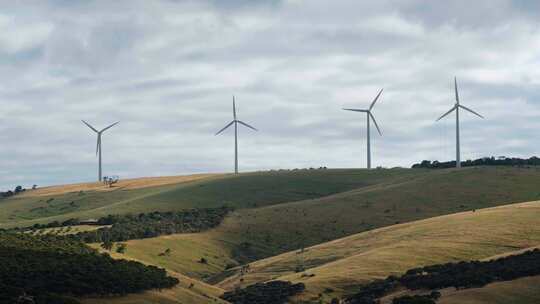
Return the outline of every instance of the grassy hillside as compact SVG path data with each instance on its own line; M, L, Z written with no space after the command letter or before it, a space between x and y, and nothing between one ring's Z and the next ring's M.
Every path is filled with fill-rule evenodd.
M127 251L123 254L113 254L114 257L132 259L145 262L145 264L158 265L171 271L184 274L190 277L200 279L205 279L217 273L224 271L228 264L235 266L239 264L232 258L233 246L216 238L214 234L210 233L192 233L188 234L179 234L163 236L148 239L134 240L124 242L127 246ZM170 254L164 255L159 255L167 249L170 249ZM93 248L100 249L99 244L91 244ZM207 259L207 263L201 263L201 258Z
M540 243L540 228L537 224L540 213L540 202L531 202L455 214L392 226L358 234L308 248L300 255L298 250L251 263L249 273L243 277L244 281L240 282L238 273L218 284L228 290L233 287L273 279L296 281L306 283L307 291L302 298L312 299L329 287L336 291L325 295L326 299L355 291L354 286L378 278L383 278L392 274L399 274L413 267L455 261L480 259L523 248L527 248ZM300 261L309 269L300 273L294 273Z
M413 170L365 171L299 172L297 178L307 178L314 174L318 176L341 173L339 180L343 180L352 172L360 172L370 180L380 181L379 183L321 198L271 205L267 207L241 209L227 217L221 225L213 230L197 234L177 235L145 240L128 241L128 256L178 272L187 273L195 278L215 282L222 281L226 264L240 263L270 256L295 249L324 242L375 228L462 211L537 198L540 191L536 188L540 181L540 171L535 169L497 168L490 167L459 170L417 171ZM273 180L283 176L278 173L261 174L266 183L251 179L252 188L255 182L267 185ZM169 259L158 258L157 254L167 248L173 249ZM211 187L235 182L231 179L225 183L221 180L214 180ZM203 256L210 262L206 266L197 262ZM384 178L380 178L382 173L387 174ZM332 176L334 180L338 180L338 176Z
M444 294L442 298L436 303L441 304L505 304L510 303L529 304L540 303L540 279L539 275L534 277L530 277L518 279L513 281L493 283L482 288L471 289L455 291L448 294Z
M218 207L226 204L236 208L252 208L293 201L316 198L375 184L418 174L427 171L402 170L311 170L252 173L239 175L213 176L193 180L189 179L178 184L130 189L117 188L113 191L82 191L65 193L61 192L57 195L20 195L0 200L0 227L21 226L65 220L69 218L79 218L83 219L100 217L111 214L149 212L154 211L171 211L192 208Z
M175 176L151 177L147 177L127 179L121 179L110 187L99 182L83 183L71 184L42 187L35 189L29 189L24 192L19 194L18 197L24 197L47 196L60 195L73 192L78 192L82 191L86 192L91 191L114 191L120 189L136 189L160 186L165 185L176 184L221 176L223 174L197 174L193 175Z
M396 234L388 232L408 225L402 223L470 210L532 200L540 199L540 171L535 168L485 167L457 170L419 170L403 169L381 170L310 170L252 173L235 176L214 176L172 184L130 189L119 188L112 191L59 192L53 196L28 194L0 200L0 227L21 226L37 222L44 223L76 217L82 219L95 218L109 214L180 210L185 208L231 206L238 210L229 215L219 227L207 232L129 241L125 256L211 282L221 282L222 287L231 288L239 284L238 277L225 278L231 274L226 268L236 263L249 261L325 242L349 235L357 241L335 241L339 246L320 251L309 248L305 254L299 255L293 252L252 263L252 272L248 274L243 284L280 277L307 283L310 298L330 285L335 291L324 298L352 291L352 286L370 279L401 271L420 264L467 258L485 257L529 245L537 241L536 231L529 226L523 226L503 216L488 225L484 234L489 236L487 243L479 247L475 243L482 243L484 235L477 230L466 243L449 243L455 239L468 240L468 231L444 222L439 230L432 227L406 229ZM301 263L315 272L313 277L303 277L293 271ZM489 235L495 228L511 225L511 234ZM515 212L523 223L532 223L523 212ZM167 248L172 249L169 257L158 256ZM518 234L519 229L530 229L524 234ZM477 216L486 212L463 213ZM209 263L199 263L203 256ZM530 213L538 215L536 207ZM376 228L390 226L387 230Z
M241 239L252 244L255 250L276 253L320 243L356 233L386 226L463 211L490 207L517 202L536 200L540 198L540 172L536 169L525 169L502 167L485 167L454 170L421 171L404 179L385 182L321 198L277 205L261 208L241 210L225 220L219 229L225 239Z

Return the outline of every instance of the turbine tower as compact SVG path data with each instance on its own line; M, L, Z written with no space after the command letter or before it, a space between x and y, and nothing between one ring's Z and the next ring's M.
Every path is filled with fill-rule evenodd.
M441 120L441 119L449 114L455 110L456 114L456 168L461 168L460 147L460 130L459 111L459 107L481 118L485 118L483 116L472 110L460 104L457 84L457 80L456 76L454 80L455 88L455 96L456 102L454 106L448 111L436 120L437 121Z
M369 108L370 109L352 109L344 108L343 110L366 113L367 119L367 168L371 170L371 154L370 133L370 119L373 119L373 122L379 134L379 135L383 136L376 121L371 111L383 91L383 89L381 89L375 98L372 102Z
M102 133L112 127L119 123L120 122L116 122L103 129L99 131L92 126L88 123L86 121L82 120L82 122L86 125L92 130L97 133L97 139L96 154L98 157L98 181L101 182L102 180L102 156L101 141Z
M235 174L238 174L238 124L244 125L244 126L256 131L258 131L257 129L244 122L237 119L235 103L235 98L233 95L233 120L223 128L215 134L217 136L229 127L234 124L235 140Z

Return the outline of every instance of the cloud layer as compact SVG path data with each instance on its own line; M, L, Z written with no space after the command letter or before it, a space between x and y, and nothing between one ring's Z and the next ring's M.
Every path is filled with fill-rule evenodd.
M406 166L423 159L449 160L454 158L454 126L452 116L438 123L433 121L453 105L453 76L458 76L462 103L486 116L485 121L464 113L462 117L462 159L493 155L532 156L537 152L540 80L540 6L532 1L455 1L444 3L429 1L239 1L64 1L16 2L5 4L0 14L0 151L0 186L4 189L19 184L27 186L88 181L96 179L95 135L79 121L83 118L101 128L117 120L122 122L103 136L104 173L128 177L166 175L201 172L224 172L233 170L233 137L230 130L218 137L213 134L230 121L232 94L236 95L239 118L259 128L260 132L240 129L240 168L244 171L315 166L342 167L365 167L365 117L359 113L341 111L342 107L366 108L381 87L386 89L373 111L383 132L382 138L372 133L373 165Z

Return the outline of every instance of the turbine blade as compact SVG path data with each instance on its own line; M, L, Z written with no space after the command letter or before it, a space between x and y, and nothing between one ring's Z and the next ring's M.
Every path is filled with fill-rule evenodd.
M235 101L235 97L233 94L233 116L234 120L237 120L236 112Z
M459 97L457 83L457 77L455 77L455 96L457 104L459 104Z
M237 122L243 125L256 131L258 131L257 129L244 122L238 120Z
M116 122L101 130L100 133L105 131L110 128L118 124L119 122L120 121Z
M343 108L343 110L351 111L360 112L364 112L366 113L370 111L367 110L357 109Z
M453 107L448 111L437 119L436 121L439 121L440 120L449 114L456 109L456 106Z
M80 120L91 129L97 133L99 133L95 128L85 121L84 120Z
M481 118L485 118L483 116L469 108L466 107L462 105L459 105L459 107L463 108L463 109L468 111L476 115Z
M383 90L384 89L381 89L375 98L372 102L369 108L369 111L371 111L371 110L374 106L381 94L382 94Z
M232 121L219 131L214 135L219 135L221 133L233 124L235 122L234 120Z
M380 136L382 136L382 134L378 125L374 117L371 113L372 112L368 112L368 114L372 119L377 130Z

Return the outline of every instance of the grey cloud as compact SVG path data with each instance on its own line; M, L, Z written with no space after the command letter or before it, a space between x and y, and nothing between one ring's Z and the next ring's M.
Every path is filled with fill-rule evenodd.
M453 104L452 78L457 74L464 104L486 115L485 121L463 115L463 159L492 155L530 156L536 153L538 107L540 33L535 2L526 1L455 1L442 3L429 1L313 1L52 1L35 3L13 2L2 11L9 21L0 24L7 29L15 27L20 36L7 35L0 30L0 140L7 144L0 151L0 188L37 183L42 185L93 180L96 174L95 137L79 120L87 119L100 127L120 119L120 124L104 136L104 174L118 174L124 177L231 171L233 155L233 139L230 133L213 135L231 119L231 96L236 94L240 118L258 127L260 132L241 129L240 137L240 166L242 170L255 170L312 166L355 167L365 166L365 116L341 111L342 107L367 107L380 87L386 88L374 111L384 136L373 135L374 165L406 166L423 159L453 159L453 122L451 117L438 123L433 121Z

